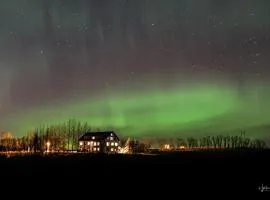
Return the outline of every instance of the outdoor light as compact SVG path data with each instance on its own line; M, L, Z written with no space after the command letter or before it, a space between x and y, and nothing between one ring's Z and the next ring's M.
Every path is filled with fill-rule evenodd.
M49 152L51 142L50 144L49 140L46 144L47 148L47 152Z

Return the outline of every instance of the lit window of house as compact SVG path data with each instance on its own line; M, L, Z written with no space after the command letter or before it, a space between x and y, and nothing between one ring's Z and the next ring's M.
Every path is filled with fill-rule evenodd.
M110 140L113 140L113 137L110 137Z
M97 146L101 145L100 144L100 142L97 142Z
M118 146L118 144L119 143L115 142L115 146Z
M170 145L169 144L165 144L164 147L166 149L170 149Z
M111 151L114 151L114 148L111 148Z
M96 151L96 148L93 148L93 151Z
M114 142L111 142L111 146L114 146Z
M113 136L113 133L111 133L111 136Z
M90 145L93 145L93 141L92 142L91 140Z
M90 145L90 142L86 143L89 145Z
M83 145L83 142L80 142L80 145Z
M106 146L109 146L111 144L108 142L106 142Z
M98 146L97 151L100 151L100 148Z
M96 139L95 138L95 136L92 136L92 140Z
M96 142L94 142L94 146L96 146Z

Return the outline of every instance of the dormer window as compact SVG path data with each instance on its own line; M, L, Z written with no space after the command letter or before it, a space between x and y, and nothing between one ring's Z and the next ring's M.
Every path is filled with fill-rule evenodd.
M95 136L92 136L92 140L95 140Z

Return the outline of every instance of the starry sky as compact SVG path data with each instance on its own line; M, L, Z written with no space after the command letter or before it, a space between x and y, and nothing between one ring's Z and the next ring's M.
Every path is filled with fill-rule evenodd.
M45 123L56 123L73 117L87 121L96 128L114 128L123 135L169 135L180 136L227 133L235 134L240 130L246 130L250 136L268 139L270 130L270 69L269 65L270 51L270 1L264 0L112 0L0 0L0 131L10 131L17 136L23 135L26 131Z

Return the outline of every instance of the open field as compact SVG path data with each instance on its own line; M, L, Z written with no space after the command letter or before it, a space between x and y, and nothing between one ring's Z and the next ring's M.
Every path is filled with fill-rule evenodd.
M112 186L121 187L127 187L146 188L151 186L169 188L171 189L176 188L175 192L180 192L180 190L202 190L209 192L214 190L223 191L258 192L258 187L262 184L270 185L270 150L262 151L215 151L193 152L164 153L157 155L109 155L71 154L54 155L52 154L43 156L35 155L19 155L7 157L2 155L0 158L1 172L1 178L17 179L38 182L48 181L55 184L76 184L80 183L83 187L85 181L90 184L103 180Z

